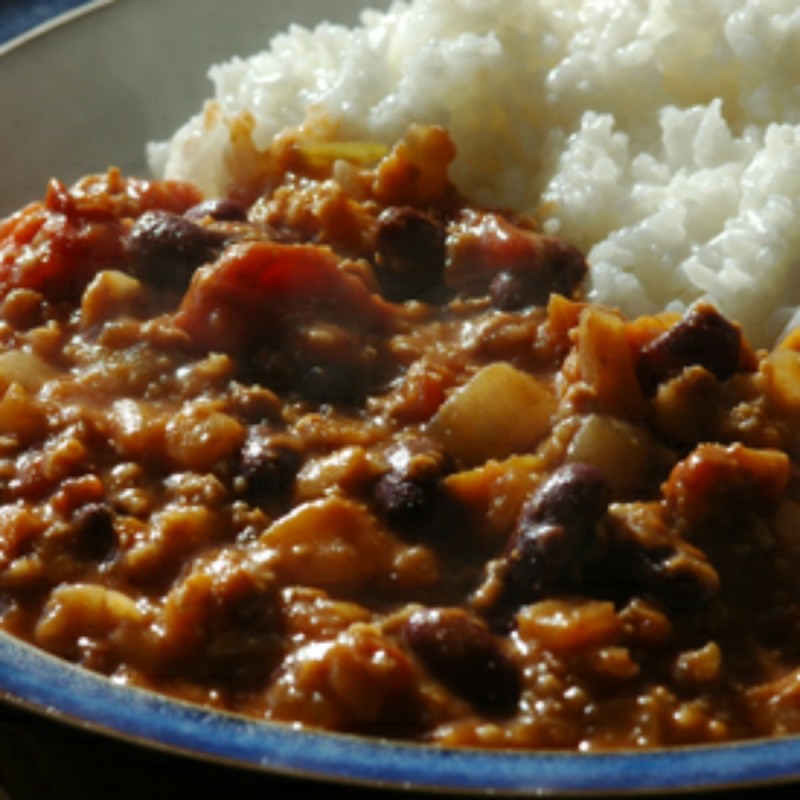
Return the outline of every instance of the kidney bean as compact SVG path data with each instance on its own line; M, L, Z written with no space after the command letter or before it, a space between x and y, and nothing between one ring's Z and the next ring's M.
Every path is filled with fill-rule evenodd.
M375 488L375 501L380 512L392 522L405 527L417 521L430 511L436 499L439 481L438 477L429 475L415 476L404 476L395 472L388 472L377 481Z
M547 240L547 246L543 246L538 256L508 269L502 269L493 277L489 285L489 293L493 306L501 310L513 311L532 306L545 305L552 293L569 296L573 293L585 276L587 269L583 255L576 249L562 242L555 240Z
M207 218L217 221L227 221L231 222L246 221L247 217L247 209L239 203L231 199L225 198L215 198L206 200L188 209L184 214L185 218L195 223Z
M687 614L701 612L719 591L719 580L716 572L711 565L700 558L683 555L670 548L645 549L631 542L617 541L610 544L599 557L591 570L592 576L586 588L594 595L609 597L621 603L642 595L650 598L673 614Z
M446 251L446 233L442 224L424 212L411 207L391 207L379 214L376 235L376 274L384 297L395 302L426 296L431 290L441 285Z
M374 496L377 509L390 523L405 529L417 526L433 514L441 497L441 481L450 467L446 456L433 442L423 438L403 440L389 455L391 469L379 478L375 485Z
M160 286L187 286L196 268L218 256L225 237L217 232L211 231L183 216L165 211L148 211L138 218L130 232L127 244L127 251L131 261L131 272L143 281Z
M497 273L489 285L489 294L493 307L507 311L518 310L526 307L545 304L549 296L550 287L547 281L542 281L541 275L531 271L517 269L513 270L504 270Z
M580 581L587 556L594 544L594 528L607 509L610 493L609 484L600 470L587 464L566 464L552 474L524 503L505 551L499 560L497 573L501 581L498 591L486 610L493 619L504 625L513 610L525 604L575 588Z
M77 510L72 521L73 529L72 548L83 557L99 562L105 561L115 550L117 543L117 539L112 511L106 503L90 503Z
M289 443L278 440L261 430L257 429L251 431L242 448L240 456L239 472L247 481L247 495L276 496L283 496L291 489L302 461L300 452Z
M542 598L553 592L562 584L575 555L583 541L583 530L579 531L580 537L571 534L564 526L553 523L536 523L517 529L513 539L513 544L507 553L502 597L505 605L516 607Z
M584 254L576 247L567 242L557 239L547 238L545 252L551 277L551 289L553 293L569 296L576 290L585 277L588 271L588 266Z
M586 463L569 463L560 468L541 484L523 506L520 521L522 528L535 522L557 523L573 531L590 529L606 510L610 497L610 490L608 480L598 468Z
M639 384L646 395L651 396L655 394L659 385L688 366L699 365L711 372L720 381L726 380L736 373L739 365L742 337L739 329L708 304L699 304L689 311L681 321L643 347L639 355L636 367Z
M503 649L499 641L483 623L463 610L455 608L431 609L415 611L405 623L403 634L407 646L425 666L432 676L456 694L487 713L504 714L511 713L518 704L521 692L521 678L517 667Z

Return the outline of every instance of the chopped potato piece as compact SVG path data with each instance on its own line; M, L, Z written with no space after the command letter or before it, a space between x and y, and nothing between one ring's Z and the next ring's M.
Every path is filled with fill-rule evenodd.
M647 431L629 423L604 414L589 414L582 422L569 446L567 453L567 461L588 463L601 469L616 493L624 493L635 489L643 480L652 452L652 442Z
M467 465L476 465L493 458L504 458L516 453L530 452L549 432L556 407L556 400L550 385L504 362L499 362L483 368L472 377L468 383L454 392L440 408L430 423L430 432L441 441L449 453Z
M767 396L771 404L779 413L788 414L800 413L800 352L787 348L777 349L768 355L764 363L764 370L767 380Z
M14 383L8 389L0 401L0 435L16 437L19 442L26 443L35 439L47 430L47 419L45 410L21 385Z

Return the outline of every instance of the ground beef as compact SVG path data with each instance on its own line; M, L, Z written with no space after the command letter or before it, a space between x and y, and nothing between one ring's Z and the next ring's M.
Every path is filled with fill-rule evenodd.
M389 153L353 161L353 144L320 160L300 132L272 154L270 191L258 198L205 198L186 184L131 179L113 169L68 188L54 180L44 198L0 224L0 614L4 630L115 680L252 716L337 731L482 747L603 749L702 743L799 731L795 696L800 685L800 503L796 460L800 455L800 336L791 336L772 353L752 351L736 325L699 302L682 318L669 314L633 320L578 299L587 264L575 247L539 233L534 220L470 206L446 179L453 148L444 130L416 127Z

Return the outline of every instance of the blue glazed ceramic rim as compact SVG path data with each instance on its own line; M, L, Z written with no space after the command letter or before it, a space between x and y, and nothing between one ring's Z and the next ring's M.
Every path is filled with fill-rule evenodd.
M139 744L238 767L360 785L446 792L507 794L554 793L593 796L739 787L784 782L800 776L800 738L760 740L741 744L650 751L597 754L549 754L446 749L306 731L209 710L122 685L53 658L5 634L0 634L0 698L64 722Z
M20 39L39 34L41 28L60 24L67 18L85 13L98 5L90 0L34 0L18 0L6 4L0 17L0 47L5 45L14 46L18 44Z

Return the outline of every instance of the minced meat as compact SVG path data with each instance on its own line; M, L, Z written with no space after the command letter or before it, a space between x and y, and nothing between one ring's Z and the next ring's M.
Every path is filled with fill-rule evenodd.
M578 299L587 264L575 247L540 233L532 219L468 205L446 178L454 147L440 128L416 128L381 158L373 147L318 148L298 131L275 143L260 191L206 199L188 184L124 178L116 169L66 187L54 179L45 197L0 224L0 614L5 630L61 657L125 683L255 717L331 730L460 746L595 749L703 743L800 731L800 535L800 389L800 336L791 336L771 353L753 351L734 324L709 305L633 320Z

